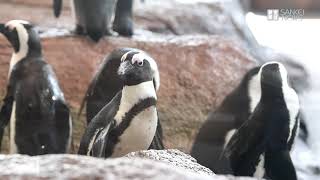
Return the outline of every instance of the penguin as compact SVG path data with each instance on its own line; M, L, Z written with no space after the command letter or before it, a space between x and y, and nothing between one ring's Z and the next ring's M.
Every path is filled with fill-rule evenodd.
M120 65L117 72L123 83L123 87L112 99L109 103L104 106L90 122L81 140L78 154L104 158L113 157L119 157L131 152L148 149L152 143L157 130L158 118L156 106L157 98L156 91L159 87L159 74L157 66L154 60L140 51L129 51L120 58Z
M60 88L55 74L51 66L47 63L43 57L40 39L32 24L26 21L20 20L12 20L4 24L0 24L0 31L8 40L12 46L14 51L11 58L8 76L8 80L7 91L0 112L0 122L1 140L3 135L4 127L9 124L10 133L9 137L10 141L10 153L16 153L30 155L38 155L54 153L66 153L70 147L72 128L72 122L69 109L64 98L63 93Z
M241 176L252 176L258 178L262 178L265 176L274 180L281 180L285 179L296 180L297 178L296 172L291 159L290 154L291 149L299 129L299 116L300 108L298 95L291 86L288 80L288 75L284 66L278 62L270 62L263 65L260 69L257 77L259 81L255 86L261 89L261 95L258 103L250 117L237 129L228 142L223 153L229 159L234 175Z
M216 173L221 174L232 174L232 170L229 163L228 159L222 156L220 156L223 151L227 139L227 136L231 136L235 128L240 127L243 122L249 117L259 95L259 91L254 85L257 80L257 75L259 71L260 67L254 67L245 74L240 83L229 95L227 95L219 107L214 111L209 114L207 119L199 130L191 150L191 156L195 158L198 163L210 169Z
M71 4L76 23L75 33L81 35L88 35L93 40L97 42L105 35L113 35L114 33L112 29L118 33L123 36L133 36L133 21L132 14L133 0L76 0L72 0ZM61 12L62 6L62 0L54 0L53 3L54 16L59 17ZM112 20L113 16L113 27L111 27Z
M258 103L262 92L257 84L259 83L258 74L261 66L257 66L252 68L246 73L237 87L228 95L225 98L217 109L209 113L208 117L199 130L192 147L191 154L197 161L197 162L206 167L219 174L231 174L233 173L227 158L221 155L228 141L235 131L237 129L247 120L254 110ZM299 136L306 144L308 139L308 129L301 112L300 113L300 127Z
M82 102L78 117L81 113L86 104L86 111L87 125L94 117L105 105L109 103L112 99L123 87L123 82L117 72L120 65L121 59L124 55L129 54L137 54L139 53L143 55L148 59L154 61L147 53L141 50L132 48L119 48L111 52L110 55L105 58L99 67L92 80L87 90L84 98ZM163 134L161 124L159 119L158 121L157 130L156 135L149 149L156 149L160 150L165 148L162 141ZM154 87L157 92L160 85L160 78L158 77L154 79ZM159 71L156 68L155 71Z

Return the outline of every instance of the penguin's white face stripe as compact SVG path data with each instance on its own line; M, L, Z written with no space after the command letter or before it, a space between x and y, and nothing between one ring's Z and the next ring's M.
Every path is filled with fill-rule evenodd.
M25 24L23 25L31 24L27 21L21 20L12 20L8 22L5 24L5 27L7 27L11 30L12 30L18 25Z
M25 57L28 53L28 42L29 36L27 31L23 25L24 24L29 24L29 22L21 20L13 20L6 23L5 26L12 30L15 28L18 34L19 44L20 45L19 52L17 52L13 53L10 63L9 76L10 76L12 69L16 63Z
M118 72L119 75L124 75L125 73L126 72L130 70L128 69L133 69L134 68L129 61L125 61L127 62L122 62L119 67Z
M137 85L131 86L125 86L123 87L121 99L119 109L117 113L116 114L115 119L117 122L118 125L122 120L122 119L129 110L136 104L140 101L147 98L151 97L157 99L157 98L153 83L152 81L146 81L148 82L144 82Z
M294 90L288 86L284 86L283 88L284 98L287 108L289 112L290 121L289 124L290 132L289 130L289 135L287 141L288 141L291 139L292 133L295 123L300 123L295 121L297 121L296 117L297 118L299 112L300 106L299 100L298 96Z
M127 52L123 55L122 56L120 60L121 60L122 63L125 59L126 59L128 54L134 51L129 51Z
M261 77L260 74L256 74L249 80L248 87L249 105L249 112L252 113L256 107L260 100L261 96L261 85L260 81Z
M156 62L155 61L155 60L145 53L141 51L138 51L138 53L132 56L131 63L134 64L136 62L142 62L143 64L143 60L147 60L149 62L151 69L153 73L153 76L155 83L156 90L158 90L160 86L160 77L158 67ZM129 51L122 56L121 58L121 62L123 62L127 57L129 53L137 52L136 51L136 50L134 51ZM123 69L121 70L122 72L123 70ZM120 71L120 67L119 70Z

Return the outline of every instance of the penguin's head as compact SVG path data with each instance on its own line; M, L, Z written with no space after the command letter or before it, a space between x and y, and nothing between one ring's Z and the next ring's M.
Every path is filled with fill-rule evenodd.
M40 40L37 33L34 29L32 25L27 21L21 20L12 20L4 24L0 24L0 33L2 33L8 40L12 46L14 50L14 54L18 54L22 57L26 57L28 53L31 48L36 51L39 50L41 51Z
M120 65L118 70L118 74L124 82L125 85L135 85L148 81L153 81L155 89L156 90L158 90L160 85L160 78L158 68L156 63L154 59L153 59L148 55L145 52L137 50L132 50L134 51L129 51L124 54L121 58L121 60Z
M268 62L263 65L260 69L259 73L261 84L261 88L262 94L276 95L277 94L283 94L282 89L288 87L289 87L288 76L287 70L285 68L281 63L277 62Z

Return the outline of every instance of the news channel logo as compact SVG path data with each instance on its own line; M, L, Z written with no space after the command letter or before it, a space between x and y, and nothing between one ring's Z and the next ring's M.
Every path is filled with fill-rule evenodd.
M271 21L288 20L302 20L305 12L304 13L304 9L267 9L267 19Z

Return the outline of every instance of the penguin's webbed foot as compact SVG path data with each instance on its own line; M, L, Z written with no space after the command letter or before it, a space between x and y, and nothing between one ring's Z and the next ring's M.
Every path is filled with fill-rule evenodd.
M116 19L115 19L113 23L113 30L119 33L119 35L126 36L132 36L133 34L133 21L131 17L121 17Z
M109 29L105 31L105 35L108 36L117 36L118 34L118 33L110 29Z

